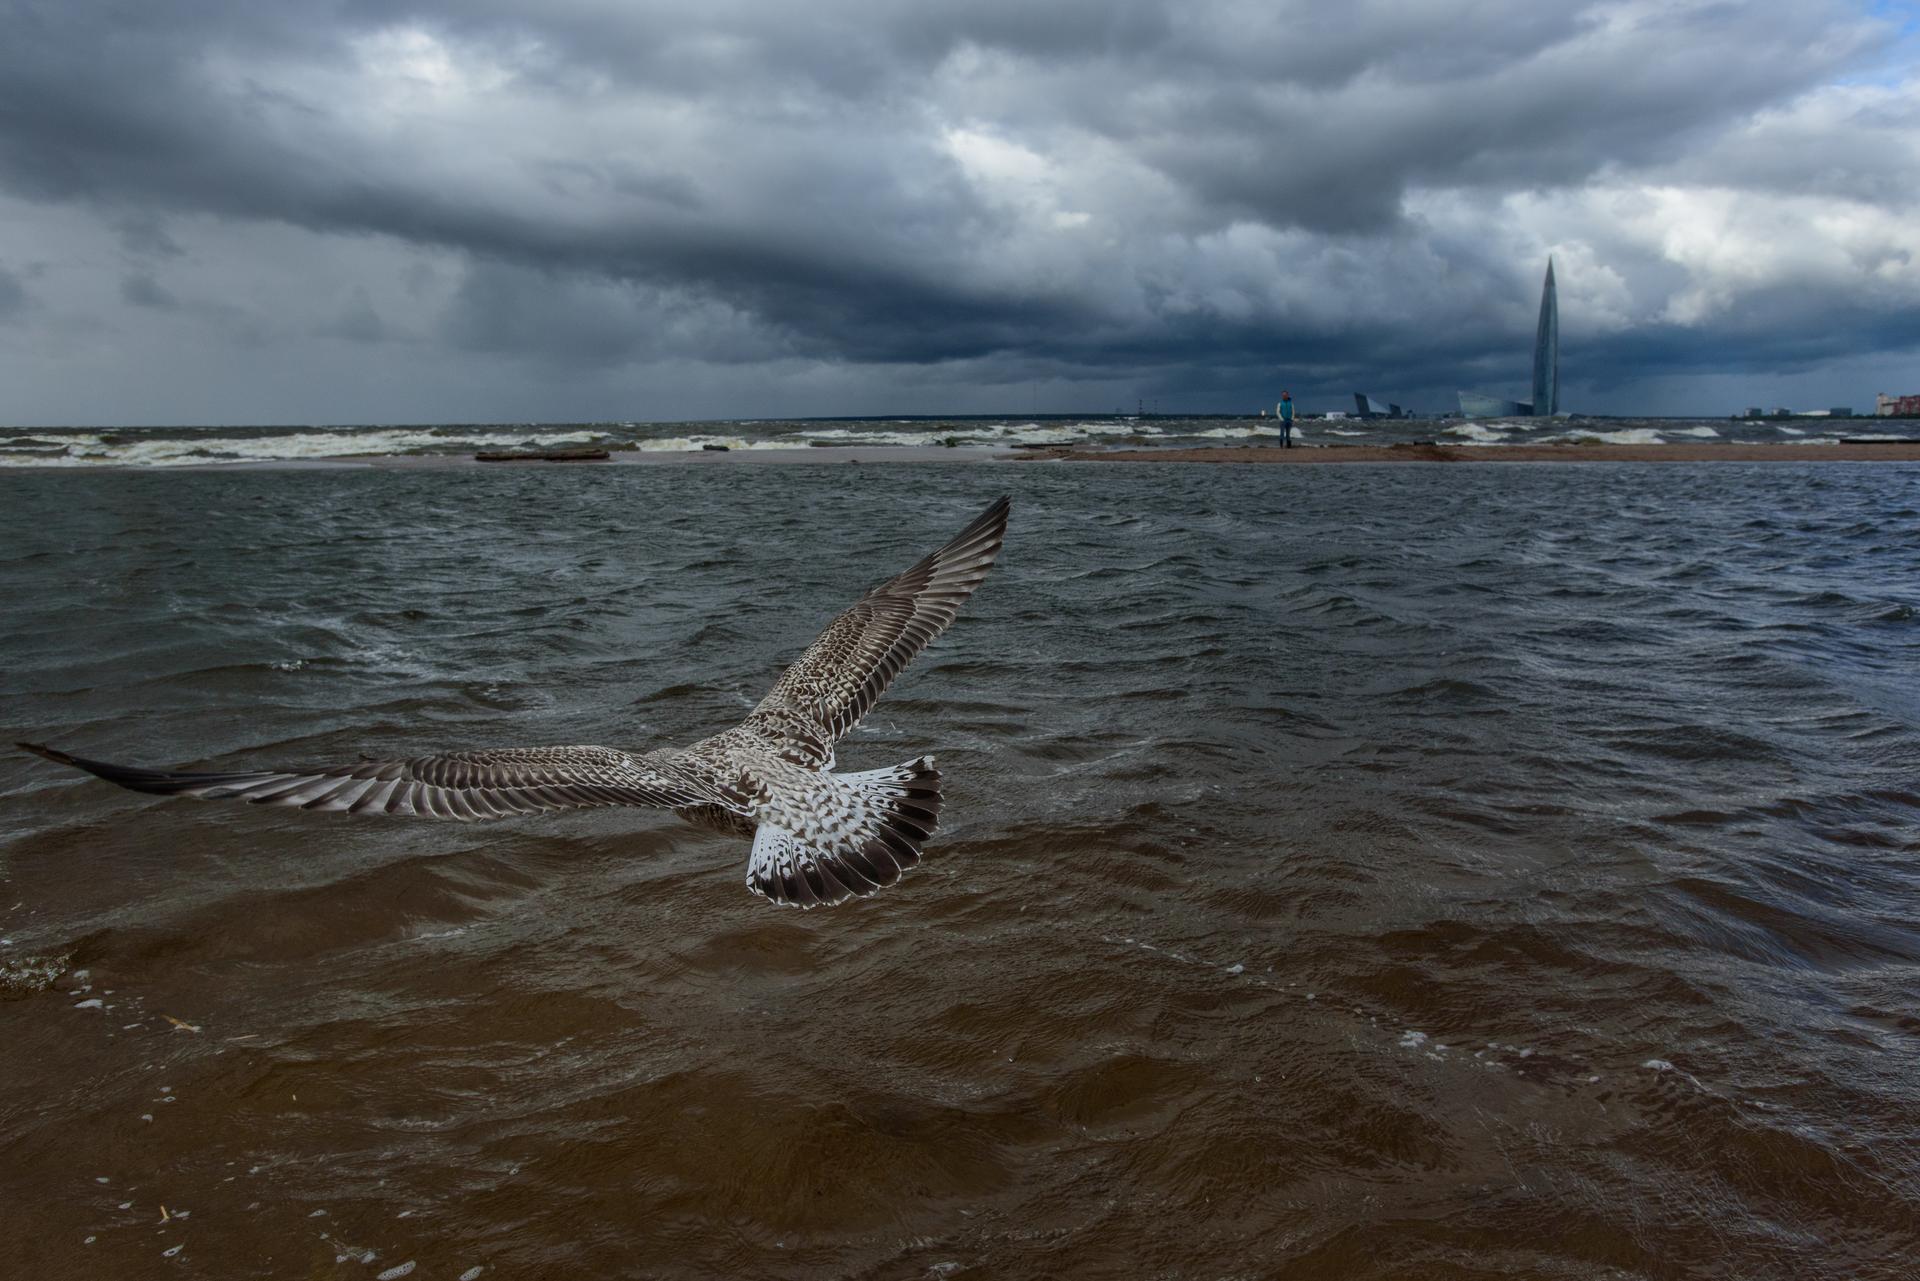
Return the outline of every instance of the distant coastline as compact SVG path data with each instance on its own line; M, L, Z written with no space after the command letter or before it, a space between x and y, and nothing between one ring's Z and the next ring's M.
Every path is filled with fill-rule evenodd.
M1488 448L1414 443L1389 446L1338 446L1286 449L1270 446L1200 449L1131 450L1048 450L1026 456L1075 462L1129 462L1303 465L1369 463L1674 463L1721 462L1799 463L1816 462L1920 462L1920 442L1795 444L1749 444L1729 443L1512 445Z
M534 468L584 470L610 466L673 467L1081 463L1314 466L1370 464L1837 463L1920 463L1920 442L1791 444L1761 445L1726 443L1458 446L1421 442L1382 446L1352 445L1306 445L1288 449L1265 445L1098 449L1064 447L1012 450L997 447L849 446L731 451L629 451L595 461L548 462L533 459L483 463L461 455L392 455L199 463L165 468L169 472L383 469L421 470ZM106 464L84 468L85 472L155 471L141 466Z
M485 466L895 462L955 462L1021 458L1294 463L1447 461L1852 460L1909 457L1920 438L1920 424L1897 420L1506 419L1440 420L1305 419L1295 427L1295 450L1274 454L1278 434L1271 419L1212 416L1042 416L999 418L770 420L682 423L360 425L291 427L51 428L0 430L0 472L261 467L467 466L479 456L514 459ZM1861 437L1903 442L1864 454L1852 453Z

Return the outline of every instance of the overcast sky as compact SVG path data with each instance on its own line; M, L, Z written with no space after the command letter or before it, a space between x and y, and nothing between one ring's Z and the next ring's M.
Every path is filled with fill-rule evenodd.
M0 0L0 415L12 424L604 420L1132 408L1250 411L1289 387L1308 408L1344 406L1357 388L1425 409L1452 408L1457 387L1525 395L1540 279L1552 254L1560 296L1564 405L1577 411L1723 414L1751 403L1870 408L1875 391L1920 392L1920 27L1914 6L1841 0L1541 4L1539 0L926 0L888 5L872 0L300 0Z

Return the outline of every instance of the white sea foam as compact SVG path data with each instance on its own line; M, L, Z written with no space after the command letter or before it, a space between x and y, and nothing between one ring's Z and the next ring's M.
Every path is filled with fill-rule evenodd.
M13 996L46 990L64 972L66 958L62 956L23 956L0 964L0 996Z
M1585 443L1596 442L1627 445L1651 445L1663 443L1663 436L1657 428L1627 428L1609 431L1581 430L1542 437L1533 443L1552 444Z
M791 438L759 442L757 448L804 448L815 442L837 445L936 445L948 437L964 439L969 435L964 429L958 428L922 432L866 431L842 428L825 428L805 431ZM650 448L650 442L641 442L642 449Z
M1492 444L1505 443L1505 434L1514 428L1509 424L1464 421L1444 428L1442 434L1459 438L1466 444Z
M131 432L108 438L87 432L63 438L69 447L60 455L0 456L0 466L59 467L112 466L167 467L227 462L298 461L401 454L424 450L452 453L505 448L549 448L587 444L603 438L593 431L540 432L461 435L423 430L386 429L354 432L303 432L258 436L171 436L159 433L147 438Z
M1004 425L995 429L994 438L1001 443L1016 444L1066 444L1081 441L1089 436L1110 435L1151 435L1159 432L1142 429L1139 425L1108 420L1050 424L1028 423Z

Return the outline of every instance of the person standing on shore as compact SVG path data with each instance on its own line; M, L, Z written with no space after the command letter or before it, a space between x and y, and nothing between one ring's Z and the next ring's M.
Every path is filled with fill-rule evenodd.
M1290 392L1283 390L1281 399L1276 409L1276 415L1279 419L1283 447L1290 448L1292 430L1294 419L1294 405L1291 399Z

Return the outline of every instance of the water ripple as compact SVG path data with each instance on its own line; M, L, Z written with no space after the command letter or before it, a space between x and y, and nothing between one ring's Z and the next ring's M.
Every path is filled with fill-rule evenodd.
M1008 488L1017 504L1004 561L959 621L841 748L853 768L937 751L951 789L939 842L901 888L833 913L780 914L743 892L741 843L646 814L584 813L470 829L144 800L13 757L0 764L1 1193L39 1208L15 1266L38 1276L144 1271L160 1209L189 1211L197 1267L237 1275L272 1257L419 1275L701 1275L1902 1275L1920 1249L1916 985L1920 985L1920 555L1910 538L1920 467L1152 468L769 468L743 507L740 469L0 474L0 709L16 734L126 759L229 764L523 742L687 740L739 716L835 609Z

